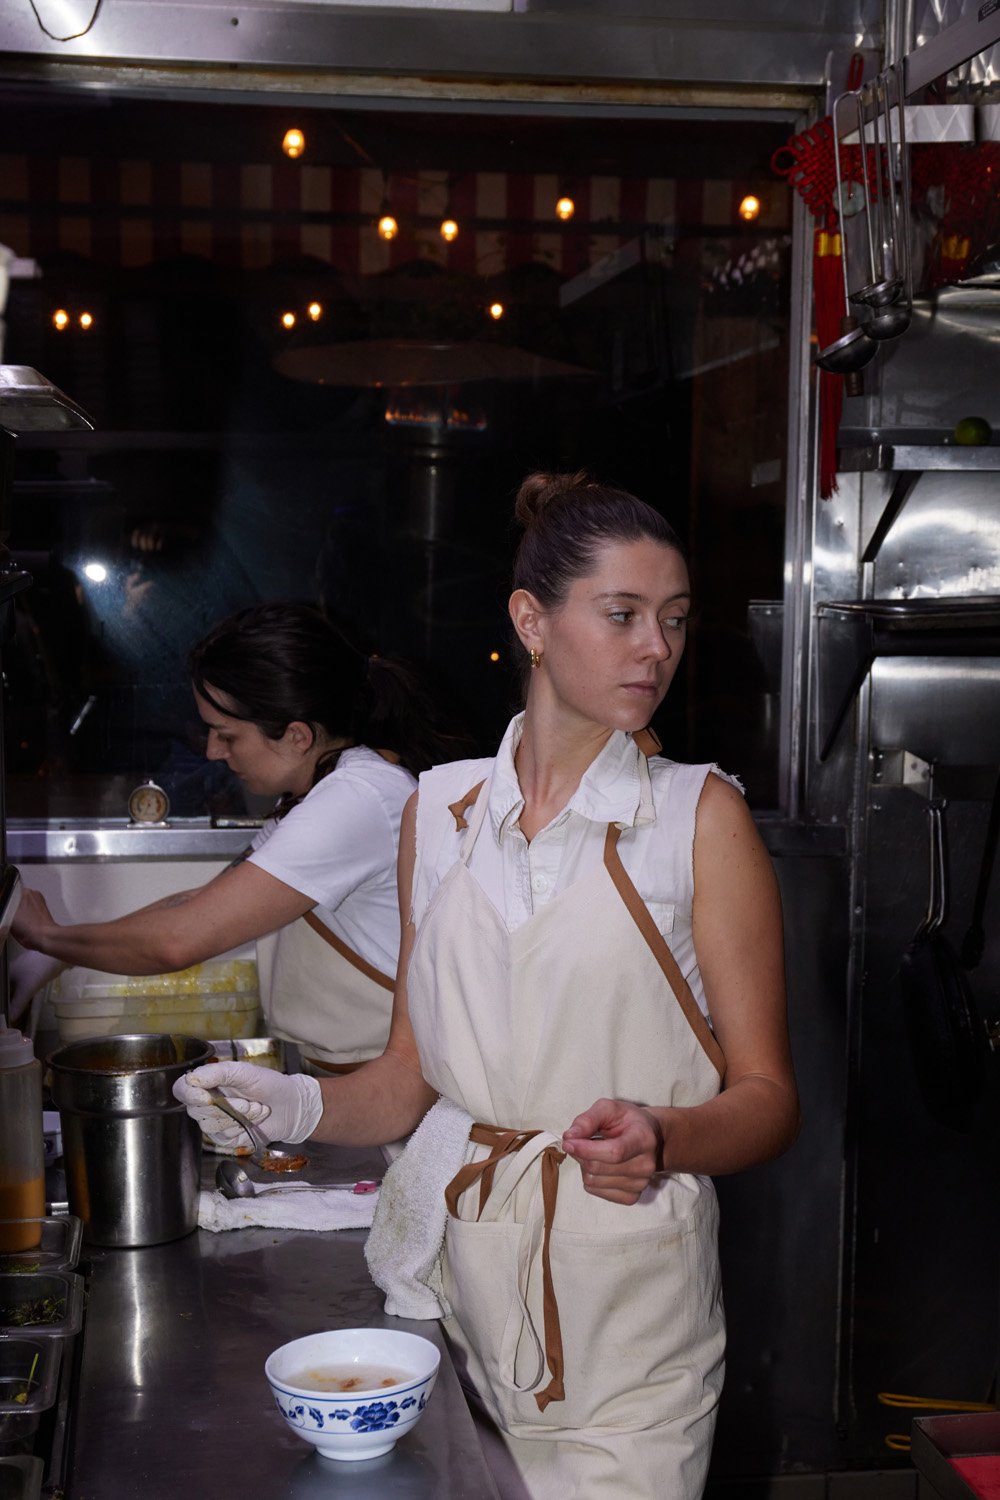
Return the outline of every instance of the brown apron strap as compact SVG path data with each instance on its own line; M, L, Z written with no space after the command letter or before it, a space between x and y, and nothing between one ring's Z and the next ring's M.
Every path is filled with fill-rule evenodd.
M658 753L662 748L661 742L653 729L648 726L632 733L632 739L637 748L648 758Z
M448 809L456 819L456 831L462 831L468 828L468 824L465 815L466 811L475 803L484 784L484 780L479 783L454 803L448 805Z
M605 842L604 863L619 894L661 969L682 1011L709 1060L723 1079L725 1075L726 1063L724 1054L663 936L624 868L617 847L620 831L616 824L609 824Z
M311 1057L304 1057L304 1061L326 1073L338 1075L351 1073L364 1065L364 1062L340 1063L334 1063Z
M394 991L395 979L387 976L370 964L350 948L327 927L311 910L304 914L303 919L310 928L349 963L371 980L386 990Z
M543 1276L543 1318L546 1362L550 1372L550 1381L544 1390L534 1393L540 1412L551 1402L565 1399L564 1382L564 1361L559 1312L552 1279L550 1256L550 1237L557 1199L559 1167L566 1155L551 1144L541 1153L541 1183L543 1206L542 1268ZM540 1132L536 1130L520 1131L476 1123L471 1127L469 1137L474 1143L493 1147L490 1154L484 1160L463 1165L445 1190L446 1205L452 1217L458 1217L458 1200L466 1190L478 1181L480 1189L477 1219L481 1216L493 1184L496 1168L505 1157L515 1154Z

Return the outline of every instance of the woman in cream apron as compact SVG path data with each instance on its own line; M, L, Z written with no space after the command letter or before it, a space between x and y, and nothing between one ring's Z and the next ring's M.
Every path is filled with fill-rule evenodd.
M708 1024L622 864L616 845L630 834L608 825L602 861L511 933L467 867L487 814L488 782L470 809L460 857L438 887L418 931L408 971L409 1008L425 1079L481 1123L501 1132L480 1131L479 1161L495 1154L502 1132L540 1132L499 1161L483 1211L475 1168L459 1182L445 1242L444 1290L453 1314L446 1325L482 1405L505 1436L531 1495L553 1500L669 1495L674 1500L700 1495L722 1371L724 1333L716 1248L717 1207L711 1182L686 1173L654 1183L631 1208L589 1196L578 1168L560 1149L561 1132L583 1105L598 1097L624 1097L686 1107L716 1095L725 1064ZM669 819L681 850L693 842L695 809L708 767L675 767L662 817ZM441 804L462 768L445 768L421 778L420 801ZM547 1230L543 1178L551 1162L555 1202ZM557 1316L545 1310L546 1252ZM664 1491L663 1472L676 1476Z
M696 1500L704 1485L722 1371L724 1333L716 1254L716 1203L709 1176L754 1165L783 1151L797 1131L797 1102L785 1023L780 916L773 870L738 791L710 769L645 759L641 733L670 685L683 649L690 585L679 543L662 516L631 496L576 476L533 476L521 487L515 513L523 526L509 614L530 664L524 718L511 726L495 761L443 766L424 774L401 826L399 891L404 924L392 1025L385 1053L347 1078L286 1080L234 1063L190 1072L175 1090L203 1124L215 1117L205 1087L226 1085L272 1139L378 1143L418 1130L387 1181L372 1237L407 1183L419 1185L413 1214L396 1224L400 1281L417 1224L431 1249L415 1275L442 1300L458 1367L493 1430L489 1449L504 1500ZM421 1157L418 1148L442 1114L459 1133ZM433 1187L436 1157L447 1170Z

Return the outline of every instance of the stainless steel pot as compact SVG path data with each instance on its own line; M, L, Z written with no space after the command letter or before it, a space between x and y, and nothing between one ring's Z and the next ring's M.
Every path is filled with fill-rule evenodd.
M155 1245L184 1236L196 1228L201 1154L201 1132L171 1091L178 1076L212 1058L212 1045L196 1038L168 1033L86 1038L60 1048L48 1058L52 1098L61 1115L69 1210L82 1220L84 1239L93 1244L118 1247Z

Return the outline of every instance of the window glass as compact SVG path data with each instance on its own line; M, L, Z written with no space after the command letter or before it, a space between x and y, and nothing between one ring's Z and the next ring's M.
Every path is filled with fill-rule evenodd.
M40 273L11 283L4 360L37 368L90 412L95 433L22 436L17 445L10 547L36 581L17 601L14 637L5 651L9 815L16 817L124 816L128 791L148 776L166 786L178 816L236 815L248 809L224 768L206 764L184 665L189 647L219 617L263 598L320 602L366 645L424 661L458 702L473 739L487 751L518 703L519 686L505 613L514 490L529 469L586 469L639 494L666 514L691 550L696 612L686 662L656 723L669 755L717 760L743 777L757 806L778 801L774 653L755 630L751 602L781 599L787 402L790 203L768 163L790 126L773 120L452 113L313 110L124 98L20 98L18 148L3 157L0 239ZM281 149L291 125L306 136L298 158Z

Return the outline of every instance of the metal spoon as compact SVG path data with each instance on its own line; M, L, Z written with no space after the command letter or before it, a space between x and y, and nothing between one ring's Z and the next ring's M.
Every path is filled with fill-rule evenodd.
M226 1096L216 1089L207 1091L213 1104L242 1127L250 1139L254 1149L250 1154L250 1161L266 1170L282 1170L282 1164L294 1162L304 1165L305 1159L300 1152L270 1143L243 1114L234 1107Z
M878 352L878 342L870 337L849 313L850 297L847 273L846 248L846 236L843 221L840 225L841 265L844 288L845 315L841 321L841 336L816 354L814 363L828 372L845 375L857 372L871 361ZM835 166L838 204L843 202L843 188L840 165L840 143L837 131L837 106L849 95L845 92L835 100L832 109Z
M902 279L877 266L871 204L868 188L869 179L865 111L863 92L855 95L865 201L865 222L868 251L870 282L851 294L851 301L878 308L895 302L902 289ZM878 215L883 256L885 252L884 225L885 221L881 177L881 150L878 137L877 91L872 102L876 106L875 123L875 172L872 184ZM867 323L865 329L876 337L882 337Z
M368 1194L378 1190L379 1182L371 1180L363 1180L355 1183L317 1184L295 1184L283 1185L279 1183L259 1186L252 1181L242 1167L233 1159L225 1159L218 1164L216 1172L216 1185L226 1199L253 1198L271 1192L315 1192L337 1190L346 1191L356 1194Z
M885 212L883 232L882 262L887 284L896 287L893 297L876 304L872 316L864 322L865 331L878 340L896 337L907 331L911 321L911 310L907 304L895 303L895 299L903 289L903 279L895 274L896 245L900 232L899 225L900 217L895 188L895 171L893 161L893 137L889 95L888 74L882 83L876 82L874 100L877 115L880 96L882 101L886 142L887 187L885 194ZM877 148L878 174L881 175L881 153Z

